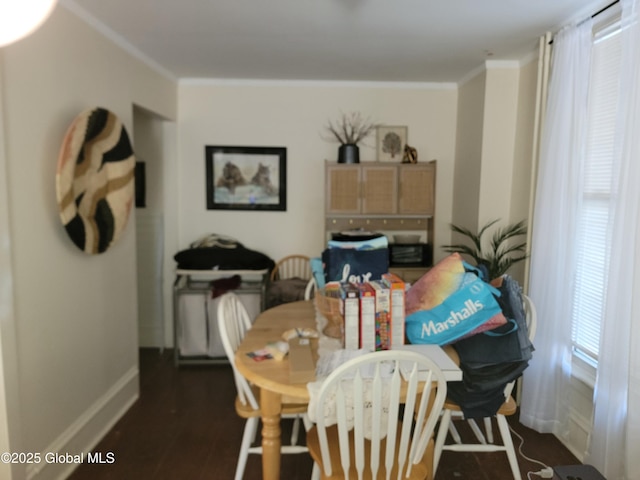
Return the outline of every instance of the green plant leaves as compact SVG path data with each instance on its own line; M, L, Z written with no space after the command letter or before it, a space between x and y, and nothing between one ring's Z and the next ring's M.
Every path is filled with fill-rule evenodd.
M505 273L515 264L527 258L526 241L511 242L516 238L527 234L527 228L524 220L498 229L493 233L487 247L484 237L490 228L501 220L495 219L482 226L476 234L468 228L457 225L451 224L452 231L466 237L471 245L463 244L446 245L442 247L445 252L453 253L457 252L472 258L477 266L484 265L488 271L489 280L499 277Z

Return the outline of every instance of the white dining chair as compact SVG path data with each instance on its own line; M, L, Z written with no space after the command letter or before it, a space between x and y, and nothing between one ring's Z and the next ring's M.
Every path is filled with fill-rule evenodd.
M446 396L446 379L438 366L426 356L415 352L394 350L367 353L347 361L332 372L322 383L314 403L315 408L310 407L311 418L317 423L307 434L307 444L322 479L389 478L425 479L433 476L433 431Z
M245 308L235 293L229 292L220 297L217 313L218 325L222 343L227 357L232 367L237 393L235 404L236 413L241 417L246 419L240 451L235 474L235 480L242 480L249 454L262 454L262 446L251 446L255 441L261 414L259 400L258 389L250 385L244 376L239 373L235 365L235 354L247 331L251 328L252 324ZM300 421L302 420L307 430L312 426L306 413L307 408L306 404L282 404L281 419L294 419L291 438L291 444L281 446L281 454L287 454L308 453L307 446L297 445Z
M316 283L314 278L313 277L308 281L304 294L304 300L310 300L314 297L316 288Z
M521 480L521 476L515 448L512 440L508 422L506 417L515 414L517 410L517 405L512 393L516 380L508 383L504 389L505 401L493 417L485 417L483 421L485 429L484 434L473 418L468 420L470 426L476 438L477 443L464 443L452 421L454 417L462 417L462 409L457 403L447 399L444 404L442 416L436 440L435 448L434 475L436 471L443 451L466 452L491 452L504 451L507 455L514 480ZM535 307L529 296L522 295L529 340L532 342L535 336L537 325L537 316ZM496 420L502 440L502 444L495 444L492 428L492 418ZM444 444L448 433L450 433L453 440L452 444Z

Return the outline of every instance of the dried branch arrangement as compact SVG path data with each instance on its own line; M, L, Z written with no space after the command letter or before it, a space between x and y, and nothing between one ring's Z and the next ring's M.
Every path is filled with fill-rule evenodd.
M348 114L343 113L339 120L334 123L329 121L325 127L330 135L328 140L335 141L341 144L358 144L377 129L378 124L373 122L369 118L365 118L358 112L353 112Z

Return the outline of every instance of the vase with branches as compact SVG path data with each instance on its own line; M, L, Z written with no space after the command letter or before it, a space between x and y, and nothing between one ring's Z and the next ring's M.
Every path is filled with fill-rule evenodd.
M328 140L340 143L338 153L338 163L359 163L359 144L374 132L378 125L369 118L365 118L360 112L352 112L347 114L343 113L339 119L334 122L330 121L325 125L325 129L328 134Z
M443 250L450 253L456 252L471 257L478 268L486 269L489 281L504 275L514 264L527 259L526 242L521 240L521 236L526 236L527 230L525 220L496 229L487 245L484 236L500 219L496 219L487 223L476 232L458 225L451 224L452 231L466 237L471 245L463 243L443 246Z

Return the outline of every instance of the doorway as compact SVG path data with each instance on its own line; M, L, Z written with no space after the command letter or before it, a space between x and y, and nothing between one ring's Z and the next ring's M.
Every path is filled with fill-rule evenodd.
M164 205L165 125L166 121L161 117L141 107L134 106L133 115L134 150L136 157L136 205L135 212L137 259L138 327L138 347L151 347L164 348L165 344L164 268L165 260L165 218Z

